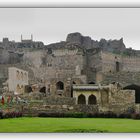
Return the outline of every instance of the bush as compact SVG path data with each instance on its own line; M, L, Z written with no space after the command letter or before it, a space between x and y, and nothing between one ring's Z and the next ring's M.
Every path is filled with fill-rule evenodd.
M111 112L107 112L105 113L100 113L90 114L92 113L87 114L88 117L93 118L117 118L117 115L115 113Z
M50 113L42 112L38 114L38 117L64 117L79 118L117 118L117 115L111 112L103 113L93 113L95 114L91 113L83 113L79 112L69 113Z
M122 114L118 115L114 113L109 111L110 112L100 113L83 113L79 112L67 113L50 113L42 112L38 114L38 117L59 117L63 118L61 117L72 118L131 118L131 114Z
M64 114L62 113L51 113L41 112L43 113L40 113L39 112L38 117L64 117Z
M133 119L140 119L140 114L136 113L134 114L132 114L131 117Z
M131 114L120 114L119 113L118 118L131 118Z
M51 113L41 112L43 113L39 113L38 116L39 117L69 117L78 118L82 118L87 117L87 114L83 113L76 112L74 113Z
M2 118L11 118L22 117L22 112L8 112L4 114L3 113Z
M0 111L0 116L1 120L3 117L3 113L4 112Z
M115 113L111 112L107 112L105 115L106 118L117 118L117 115Z
M86 117L91 118L95 117L95 114L91 113L87 113L86 116Z
M65 117L70 116L68 117L79 118L84 118L88 117L87 114L83 113L82 113L74 112L76 113L71 113L65 114Z

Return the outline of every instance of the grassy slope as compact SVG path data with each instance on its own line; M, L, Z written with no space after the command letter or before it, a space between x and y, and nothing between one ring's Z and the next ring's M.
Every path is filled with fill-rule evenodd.
M140 120L124 119L112 119L94 118L18 118L14 119L0 119L0 132L140 132Z

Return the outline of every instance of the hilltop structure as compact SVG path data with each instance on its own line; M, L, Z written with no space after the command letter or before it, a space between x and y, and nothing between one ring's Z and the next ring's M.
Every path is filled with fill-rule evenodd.
M90 96L94 101L89 101L95 105L95 98L99 100L99 93L100 95L100 99L99 106L104 104L108 104L106 110L109 110L110 106L114 107L113 106L113 101L120 99L119 105L122 104L122 106L118 106L116 110L121 107L130 107L136 103L140 103L140 62L140 51L134 50L130 48L126 48L122 38L119 40L108 40L102 39L99 41L92 40L91 37L83 36L79 33L72 33L67 35L66 41L63 41L56 43L48 45L44 45L43 42L37 42L33 41L33 37L28 40L24 40L21 36L21 42L12 42L7 39L9 38L4 38L0 45L1 52L0 57L0 80L1 86L4 81L8 79L7 71L9 67L13 66L24 70L28 71L29 81L28 88L26 88L26 93L33 92L32 88L36 85L39 92L45 94L45 96L51 100L50 103L54 104L55 99L52 99L52 97L57 98L63 98L62 104L64 105L68 103L70 98L71 103L77 104L79 98L83 98L85 100L86 96L83 92L84 90L86 94L87 86L91 92ZM112 92L114 93L112 97L111 94L112 89L108 88L103 90L103 93L98 87L102 87L111 85L115 85L116 83L120 83L122 89L114 88L116 90ZM89 102L87 101L81 101L82 105L83 104ZM102 102L101 99L105 98L105 96L107 100ZM84 85L86 89L81 90ZM97 91L95 95L92 91ZM131 105L127 102L133 103ZM88 86L91 85L91 89ZM125 98L123 94L126 94ZM107 91L107 94L104 92ZM58 100L56 104L59 102ZM93 95L96 97L91 96Z

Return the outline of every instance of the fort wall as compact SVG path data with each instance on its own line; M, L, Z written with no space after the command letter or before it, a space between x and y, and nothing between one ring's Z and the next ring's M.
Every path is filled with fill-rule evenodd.
M105 72L115 72L119 71L132 72L139 72L140 70L140 57L138 57L130 56L132 57L120 55L116 54L114 54L107 52L103 52L101 53L102 65L102 71ZM118 71L117 68L117 62L118 64Z

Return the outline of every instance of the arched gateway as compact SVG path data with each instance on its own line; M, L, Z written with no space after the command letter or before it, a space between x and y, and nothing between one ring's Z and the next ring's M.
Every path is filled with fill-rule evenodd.
M86 100L84 95L82 94L78 96L78 104L86 104Z

